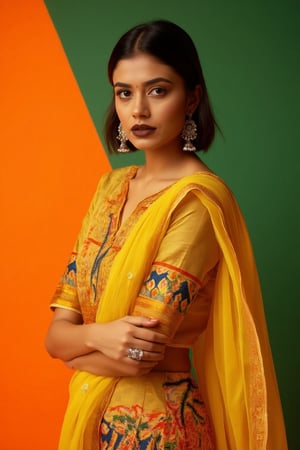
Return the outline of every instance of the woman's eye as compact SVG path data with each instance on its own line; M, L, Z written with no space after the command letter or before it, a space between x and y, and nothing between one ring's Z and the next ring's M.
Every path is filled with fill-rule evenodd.
M125 99L129 98L131 94L129 90L121 90L116 92L116 96L120 97L121 99Z
M156 87L152 89L151 88L150 94L156 96L161 96L165 94L166 93L166 89L161 87Z

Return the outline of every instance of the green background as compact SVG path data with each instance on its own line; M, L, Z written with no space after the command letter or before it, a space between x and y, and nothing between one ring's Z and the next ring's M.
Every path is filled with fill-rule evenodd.
M299 286L299 237L300 229L299 186L300 170L299 143L300 139L299 76L299 35L300 11L299 2L290 0L282 1L256 0L251 2L227 0L192 0L188 2L172 0L133 1L69 0L46 0L46 5L53 20L98 132L102 136L103 118L112 92L106 77L106 65L111 50L119 36L130 27L142 21L163 18L174 21L189 32L198 48L213 106L224 137L218 135L210 152L203 158L210 167L225 179L236 195L249 227L260 275L271 342L285 416L290 450L298 449L299 395ZM109 156L113 168L142 161L142 153Z

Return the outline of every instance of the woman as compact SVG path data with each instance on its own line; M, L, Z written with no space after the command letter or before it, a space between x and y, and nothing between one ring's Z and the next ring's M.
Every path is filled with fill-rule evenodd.
M102 177L84 222L69 263L51 305L55 311L48 333L46 343L49 353L76 370L70 384L70 398L60 439L60 449L173 449L232 450L287 449L279 396L268 340L258 279L248 235L238 207L228 188L195 154L195 150L206 151L212 142L216 126L198 56L191 38L178 26L166 21L157 21L135 27L122 36L112 52L107 71L115 94L106 121L106 138L109 149L122 152L144 150L146 164L116 170ZM190 349L197 374L197 382L191 373Z

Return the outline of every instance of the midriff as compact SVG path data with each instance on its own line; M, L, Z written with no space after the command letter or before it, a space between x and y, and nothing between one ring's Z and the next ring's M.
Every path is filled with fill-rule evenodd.
M182 372L186 372L190 371L191 367L190 359L189 354L189 348L183 348L167 347L165 353L164 359L159 362L152 371L159 371Z

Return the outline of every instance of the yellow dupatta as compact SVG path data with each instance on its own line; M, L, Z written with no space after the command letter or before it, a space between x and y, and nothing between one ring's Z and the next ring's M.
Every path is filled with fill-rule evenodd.
M124 245L114 260L105 291L99 303L96 320L100 323L114 320L131 313L143 282L150 268L168 225L173 210L186 193L192 190L208 210L222 252L207 330L202 334L193 348L194 363L200 383L201 391L212 419L218 450L286 450L287 446L279 396L268 338L259 284L250 242L244 222L238 207L228 188L216 176L206 173L198 173L183 178L166 190L142 215L130 233ZM99 422L119 379L94 375L81 371L76 371L70 383L70 398L61 434L59 450L97 450L99 441Z

